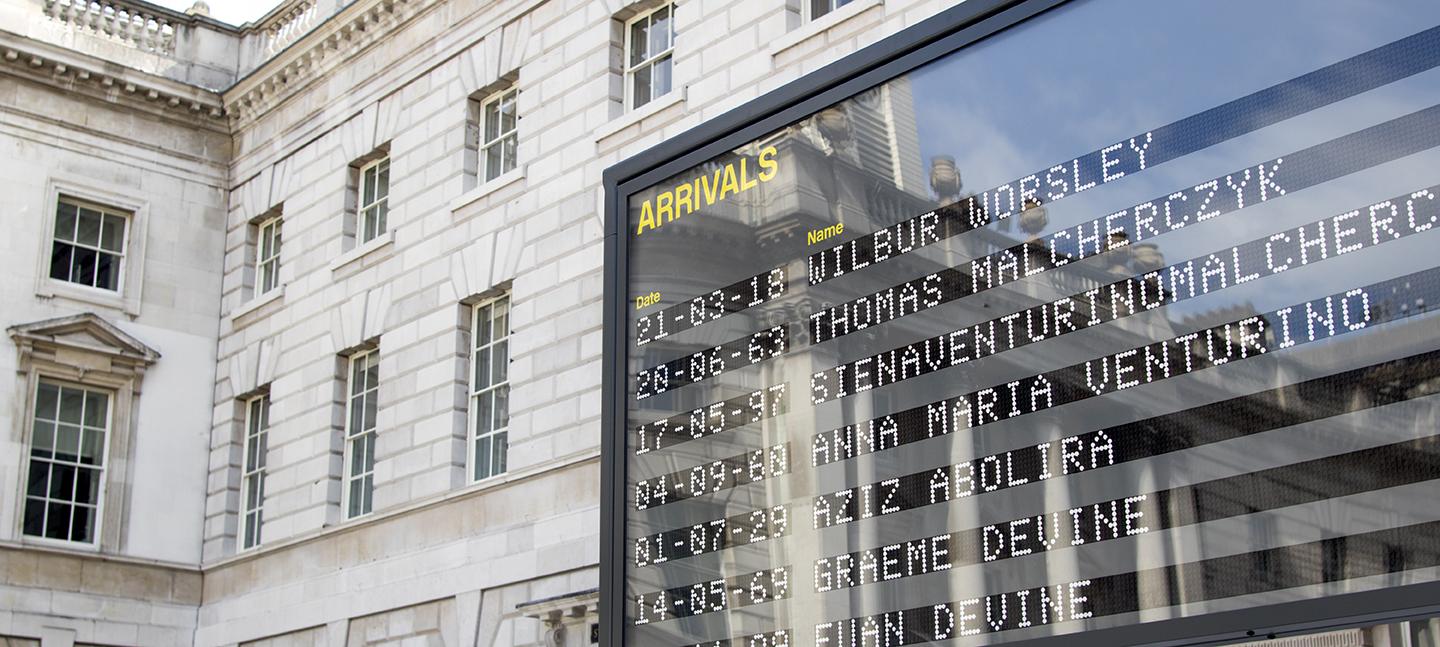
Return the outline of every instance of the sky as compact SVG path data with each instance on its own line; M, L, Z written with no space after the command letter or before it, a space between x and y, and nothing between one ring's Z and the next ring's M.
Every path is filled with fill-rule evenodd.
M209 4L211 17L223 22L238 26L250 21L258 19L278 4L279 0L206 0ZM194 0L151 0L156 4L179 11L184 11L194 5Z

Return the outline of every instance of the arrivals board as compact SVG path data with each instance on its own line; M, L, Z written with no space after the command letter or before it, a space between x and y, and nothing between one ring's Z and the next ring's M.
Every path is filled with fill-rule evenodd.
M611 171L608 184L604 586L606 642L633 647L866 647L937 643L962 646L1047 640L1075 644L1227 640L1413 614L1434 599L1440 577L1440 398L1440 102L1440 6L1432 2L1093 1L1008 3L970 1ZM763 52L778 64L809 44ZM840 21L873 19L876 6Z

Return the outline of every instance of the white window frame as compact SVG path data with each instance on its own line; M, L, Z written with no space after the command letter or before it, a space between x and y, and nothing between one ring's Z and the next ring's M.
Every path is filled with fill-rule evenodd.
M360 167L358 176L356 222L355 240L361 245L383 236L388 230L388 198L390 194L390 157L385 155ZM367 195L367 178L373 171L375 178L377 195ZM379 195L380 191L380 179L382 172L385 179L383 195ZM378 213L373 233L370 226L373 213Z
M479 119L478 145L481 167L479 176L481 184L491 181L518 167L518 98L518 87L509 86L486 97L481 103ZM497 135L493 138L487 138L490 105L497 105L497 120L501 120L499 110L507 99L511 102L512 108L515 112L513 126L508 130L500 130L501 126L497 123ZM490 169L488 150L497 146L501 147L500 169ZM505 168L504 147L508 140L513 140L512 146L516 148L509 168Z
M859 0L822 0L827 4L828 9L819 15L815 15L813 6L814 0L801 0L804 6L805 20L807 22L813 21L822 18L831 14L845 6Z
M256 272L254 292L255 298L267 294L281 287L279 280L281 247L282 241L282 216L275 216L259 222L256 226L255 268ZM268 255L266 242L271 242Z
M472 304L470 313L471 327L467 429L467 473L470 482L478 482L502 476L508 471L509 393L510 330L512 313L510 294L507 293ZM493 459L489 464L489 471L482 474L480 468L478 445L487 438L490 443L491 457L495 456L494 442L502 442L503 446L499 453L501 464L497 470ZM480 401L488 396L494 401L504 401L502 406L492 406L490 428L482 433L480 429ZM491 368L489 382L483 386L477 385L476 374L483 360ZM495 307L502 304L505 309L503 323L498 322L493 316L482 321L482 313L493 312ZM497 363L497 349L504 353L503 361ZM500 367L501 379L496 379L496 367ZM486 327L492 332L489 336L481 334ZM504 336L497 336L496 326Z
M132 213L66 194L60 194L54 205L55 211L49 232L50 244L47 256L49 262L45 274L50 280L60 282L84 290L92 290L107 294L119 295L123 293L125 286L125 272L127 264L126 250L129 244ZM75 281L69 278L56 278L50 273L54 262L55 246L58 242L76 249L83 249L110 256L117 257L114 281L115 287L105 287ZM97 231L97 244L91 245L79 241L78 236L79 221L78 217L80 208L100 213L102 217L102 230ZM77 217L71 240L64 240L56 237L54 229L59 219L59 210L63 205L69 205L76 208ZM118 251L105 249L103 245L103 224L107 216L120 219L122 223L122 231ZM73 270L73 261L69 267Z
M639 108L667 94L674 89L674 55L676 30L675 26L674 1L669 1L631 18L624 23L624 39L623 60L624 76L623 91L625 95L625 105L627 111ZM632 27L639 22L651 20L652 16L663 10L669 10L669 32L668 47L659 53L651 52L646 59L638 63L631 64L631 54L635 45L632 41ZM652 69L662 58L669 58L671 62L671 86L661 93L655 93L653 72L651 76L650 98L642 104L635 104L634 86L637 72L648 67Z
M374 471L374 455L376 436L376 427L373 420L367 429L364 417L365 406L373 399L378 397L379 380L378 375L378 349L372 349L355 353L348 358L345 385L345 416L341 506L343 519L354 519L373 513ZM357 363L367 369L376 365L377 376L373 385L367 382L357 394L355 387ZM357 473L355 460L365 458L355 453L356 440L366 446L370 464L359 469ZM362 498L361 510L352 513L351 500L357 486L365 489L359 494ZM360 413L359 424L357 429L355 413L358 405ZM370 372L366 370L359 374L362 378ZM374 408L378 418L378 400Z
M270 398L268 393L244 400L245 411L243 435L240 498L240 529L239 542L241 551L256 548L262 543L263 515L268 447L268 432L270 424ZM257 492L256 501L251 501L250 493L252 482Z
M24 488L19 494L21 501L20 530L25 542L48 543L63 546L79 546L97 549L104 530L105 505L110 467L110 446L117 431L115 427L115 413L118 394L113 390L41 376L31 393L27 428L28 434L23 470L25 475ZM35 430L40 414L38 410L40 390L46 384L62 389L79 390L82 394L81 436L77 439L78 447L83 446L84 435L94 426L84 425L83 407L88 404L85 396L92 393L106 396L106 407L99 461L95 476L97 480L93 522L89 540L63 539L44 536L44 530L48 525L42 515L40 536L24 532L24 520L32 499L29 493L29 485L33 461L41 461L49 465L58 464L74 466L78 469L92 469L77 461L64 461L53 458L40 458L35 456ZM79 482L77 477L72 487L72 499L55 501L71 507L89 507L76 502L74 494ZM46 508L43 514L48 516L50 483L47 477L45 496L38 498ZM59 420L50 420L56 426L52 431L52 448L58 439ZM69 528L73 531L73 521Z

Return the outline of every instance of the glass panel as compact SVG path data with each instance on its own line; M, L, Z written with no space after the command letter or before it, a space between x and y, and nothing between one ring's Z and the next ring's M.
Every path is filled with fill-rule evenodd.
M75 247L72 253L72 268L70 280L76 283L92 286L96 285L95 276L97 252L83 247Z
M508 337L509 333L508 313L509 305L508 297L499 300L495 302L494 307L493 323L494 337L497 339Z
M492 465L494 474L500 474L505 472L507 468L508 438L508 432L501 432L494 435Z
M367 206L376 200L376 188L377 168L371 167L364 171L363 176L361 206Z
M363 398L357 396L350 401L349 410L349 418L346 431L348 436L353 437L363 431L362 423L364 414L364 405Z
M502 169L507 172L516 168L518 139L514 132L505 138L502 145L503 149Z
M259 450L259 437L253 435L248 437L245 444L246 446L244 468L247 471L253 471L257 461Z
M104 393L85 391L85 398L84 425L97 428L107 428L108 395Z
M504 142L499 142L490 145L485 150L485 180L491 180L501 175L504 162Z
M351 453L350 476L353 477L359 476L365 472L364 465L366 446L365 435L355 436L351 441Z
M79 212L76 241L82 245L98 247L103 216L99 212L81 208Z
M500 106L501 102L497 100L489 102L485 106L484 129L484 143L492 142L498 137L501 131Z
M378 404L377 394L373 392L364 395L364 414L363 429L368 431L376 428L376 424Z
M656 96L660 96L670 92L672 80L672 57L668 55L654 64L654 77L652 93Z
M657 11L651 15L652 26L650 30L648 52L652 56L670 48L671 19L669 6Z
M492 341L491 329L492 305L489 304L478 307L475 324L477 339L476 344L477 348L484 345L488 345Z
M493 382L498 383L506 381L508 377L508 340L497 342L493 348L493 357L492 366Z
M55 428L54 423L40 420L35 420L34 425L32 444L32 456L47 458L53 457L53 453L55 441Z
M632 107L638 108L649 102L651 98L651 68L648 66L635 70L632 77L633 95Z
M631 50L630 54L629 65L633 66L644 61L649 57L647 49L649 38L649 19L645 18L637 21L630 26L630 44Z
M104 456L104 445L106 434L98 429L86 429L83 434L80 455L80 463L92 465L102 465Z
M78 426L65 425L61 424L58 429L56 447L56 460L77 461L79 452L80 430Z
M352 483L348 493L347 517L354 517L364 513L363 506L363 493L362 491L363 483L361 479L356 479Z
M72 263L72 259L73 247L68 244L57 242L52 245L52 251L50 273L50 278L65 281L70 281L70 270Z
M54 230L54 237L59 240L72 241L75 239L75 232L77 216L77 206L61 202L58 207Z
M494 391L480 394L477 398L476 419L476 429L477 435L489 433L492 429L493 419Z
M365 356L359 356L352 359L350 363L351 370L350 381L351 385L350 394L355 395L361 393L365 387L364 377L365 363Z
M258 444L256 458L252 467L257 470L265 468L267 462L268 446L268 434L262 433L258 438Z
M380 164L378 174L378 178L376 186L377 191L376 195L377 199L388 197L389 190L390 164L388 159Z
M76 468L69 465L54 463L51 467L49 498L55 500L72 501L75 495Z
M373 475L368 475L363 478L363 513L369 513L373 508Z
M73 517L70 535L70 540L88 542L92 540L96 509L88 506L81 506L73 509Z
M246 479L245 496L245 500L246 510L253 510L259 506L260 500L260 495L259 478L251 476Z
M830 0L811 0L810 4L811 10L811 19L822 17L830 11Z
M489 387L492 383L490 379L491 365L491 348L487 347L479 351L476 355L476 382L473 388L478 391Z
M49 473L49 463L44 461L32 460L30 463L28 475L28 483L26 491L27 495L31 496L44 497L48 489Z
M388 225L387 221L388 213L388 201L383 200L376 205L376 228L375 235L381 234L387 231Z
M259 518L258 514L250 513L246 519L246 527L244 541L244 548L250 548L258 545Z
M69 534L70 506L60 503L48 503L47 508L46 524L44 536L48 538L67 540L71 538Z
M365 435L365 443L364 468L367 473L373 471L375 459L375 452L376 434L372 432Z
M60 388L54 384L41 383L37 390L37 403L35 416L51 420L55 420L58 413L59 395Z
M378 215L376 207L368 207L363 211L362 218L362 223L361 242L367 242L377 236Z
M84 392L78 389L61 387L60 392L60 399L59 420L68 423L80 424L83 416Z
M97 258L96 276L94 286L110 290L116 290L118 285L118 270L121 259L117 256L102 252L96 254Z
M77 468L76 475L75 501L83 503L92 504L99 504L99 489L101 482L102 471L98 469L82 468Z
M494 391L495 397L495 428L500 429L508 426L508 392L509 388L508 385L499 387Z
M477 438L475 442L475 478L480 479L485 478L491 475L491 445L493 441L492 437L487 435Z
M378 376L378 359L372 354L367 356L366 363L366 390L372 390L377 388L379 383Z
M516 107L518 91L512 91L504 96L500 104L500 132L510 132L515 130L517 126L517 114Z
M125 230L125 219L121 217L112 215L104 215L103 226L101 241L101 246L106 250L118 253L122 252Z
M44 529L44 515L46 506L43 500L37 499L27 498L25 502L24 519L23 530L24 534L32 536L42 536Z

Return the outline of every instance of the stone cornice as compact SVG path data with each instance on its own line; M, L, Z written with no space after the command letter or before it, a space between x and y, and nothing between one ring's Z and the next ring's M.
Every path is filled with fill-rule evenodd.
M198 122L210 128L224 128L225 109L218 94L195 86L125 67L63 47L17 35L0 29L0 73L8 74L109 103L123 103L163 118L178 119L193 124Z
M428 3L424 0L357 0L301 37L222 93L228 111L235 122L249 121L276 107L287 98L338 65L352 54L373 44L418 13Z

